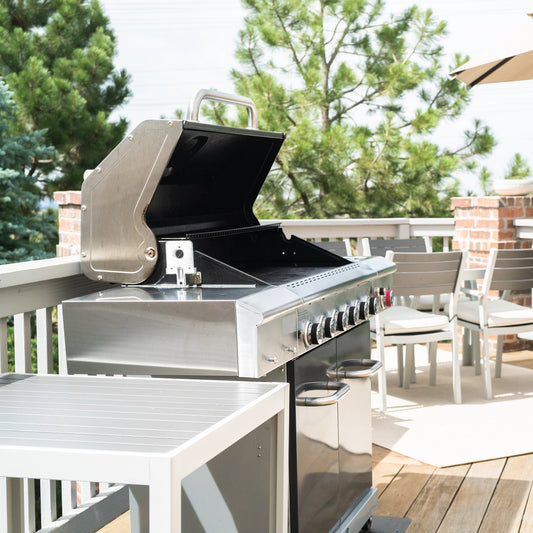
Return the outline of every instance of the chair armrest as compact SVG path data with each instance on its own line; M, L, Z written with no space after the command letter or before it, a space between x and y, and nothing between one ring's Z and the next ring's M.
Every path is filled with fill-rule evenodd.
M477 298L481 298L482 297L484 293L481 291L477 289L467 288L469 287L463 287L461 290L464 294L468 296L472 296Z

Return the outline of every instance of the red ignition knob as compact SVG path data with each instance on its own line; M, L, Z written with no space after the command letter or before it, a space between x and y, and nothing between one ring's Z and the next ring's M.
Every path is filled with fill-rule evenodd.
M393 294L393 290L391 289L385 291L385 306L387 307L391 307L392 305Z

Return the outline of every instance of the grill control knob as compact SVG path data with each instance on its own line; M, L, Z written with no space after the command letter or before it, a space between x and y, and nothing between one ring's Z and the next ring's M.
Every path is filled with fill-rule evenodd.
M379 295L381 302L381 308L390 307L392 304L393 293L392 289L386 289L385 287L381 287L375 291L376 295Z
M359 302L359 312L358 317L359 321L365 321L369 319L370 312L369 309L369 300L366 298Z
M313 345L317 345L322 343L324 339L324 317L321 316L317 322L307 322L302 330L304 343L308 346Z
M360 303L359 300L355 300L348 308L348 319L349 325L353 325L352 326L357 324L359 319L359 307Z
M369 304L369 311L370 315L374 315L378 313L382 310L381 304L381 300L380 298L376 296L371 296L368 302Z
M336 311L334 311L331 316L326 317L324 323L324 335L329 338L333 337L337 331L338 315L339 313Z
M344 306L342 310L338 312L337 317L337 330L340 331L344 331L348 328L349 324L349 308L348 306Z
M387 289L386 291L385 289L384 302L384 306L387 307L392 307L393 291L392 289Z

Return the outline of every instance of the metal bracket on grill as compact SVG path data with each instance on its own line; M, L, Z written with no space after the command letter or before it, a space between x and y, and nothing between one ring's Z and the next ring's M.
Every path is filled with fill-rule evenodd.
M202 281L202 277L194 265L194 253L192 241L183 239L184 240L177 240L165 241L166 275L176 275L176 284L179 286L192 286L201 285Z

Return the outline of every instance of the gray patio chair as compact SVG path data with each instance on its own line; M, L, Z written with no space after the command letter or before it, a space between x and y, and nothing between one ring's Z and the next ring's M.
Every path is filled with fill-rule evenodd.
M467 329L481 337L483 372L486 399L492 399L492 387L488 339L489 335L498 335L495 371L495 377L501 377L503 336L507 334L517 334L529 332L533 332L533 308L519 305L508 300L511 291L530 292L533 288L533 249L513 250L505 250L491 249L481 290L473 289L463 289L467 294L478 297L474 300L460 301L458 307L458 324ZM492 296L490 291L500 291L501 296ZM479 351L479 342L474 341L474 345Z
M419 343L432 345L435 349L430 349L430 386L436 383L436 343L445 340L452 340L453 384L454 403L461 403L461 389L456 310L466 252L404 253L389 252L386 256L397 264L397 270L393 276L392 286L395 297L393 306L372 317L370 326L371 337L376 343L378 358L383 365L378 375L378 384L381 401L381 410L386 411L387 386L386 381L385 346L389 345L406 346L405 365L403 361L403 350L398 350L398 373L404 388L409 388L414 364L414 345ZM410 306L398 304L400 298L405 297L412 302L411 296L432 295L434 300L432 312L421 311ZM440 296L448 293L450 302L446 314L439 313Z
M410 252L431 252L429 244L425 239L421 238L395 239L370 239L365 237L361 239L362 255L367 256L386 256L387 251L391 250L395 252L403 253Z
M318 246L331 252L344 257L352 255L351 247L349 239L341 239L343 240L326 241L322 241L314 242L314 244Z

